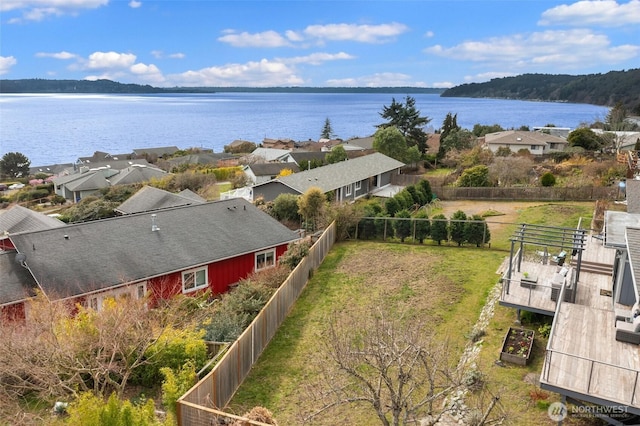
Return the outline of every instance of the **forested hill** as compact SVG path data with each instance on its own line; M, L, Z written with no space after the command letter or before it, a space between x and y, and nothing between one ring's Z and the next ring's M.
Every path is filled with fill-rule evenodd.
M272 87L262 88L240 87L181 87L163 88L153 87L149 85L127 84L120 83L109 80L58 80L36 79L22 79L20 80L0 80L0 93L72 93L127 94L180 93L247 92L278 93L372 93L413 94L420 93L441 94L445 89L413 87L378 87L374 88L364 87Z
M605 74L595 74L575 76L570 75L526 74L513 77L497 78L485 83L475 83L465 84L448 89L443 92L442 97L460 97L493 98L550 101L557 101L612 106L619 102L625 105L629 112L640 115L640 68L626 71L612 71Z

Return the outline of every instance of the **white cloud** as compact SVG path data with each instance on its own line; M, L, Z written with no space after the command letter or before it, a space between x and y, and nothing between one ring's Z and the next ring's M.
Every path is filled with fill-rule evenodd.
M282 58L278 60L284 63L291 64L298 64L302 63L314 65L321 65L321 64L329 61L342 60L355 59L355 56L342 52L335 54L326 53L318 52L309 55L289 58Z
M290 42L275 31L268 31L252 34L246 32L238 33L228 30L227 29L227 34L218 38L218 41L229 44L235 47L263 47L272 48L276 47L291 46Z
M631 0L624 4L620 4L614 0L584 0L568 5L560 5L547 10L543 13L539 23L541 25L553 25L562 24L583 27L597 25L607 27L614 27L628 25L635 25L640 24L640 0Z
M401 73L377 73L371 75L354 78L336 79L331 79L326 81L327 86L336 87L398 87L402 86L421 87L429 87L425 82L415 81L409 75Z
M5 12L15 10L23 10L22 19L12 19L10 23L17 23L24 20L31 21L40 21L50 16L75 15L84 10L98 8L108 4L109 0L3 0L0 4L0 11Z
M186 55L183 53L177 52L179 53L165 54L163 51L159 50L155 50L150 52L152 56L153 56L157 59L169 58L174 59L181 59L185 58Z
M433 35L435 35L433 31L427 31L426 33L425 31L424 37L427 38L431 38L435 36Z
M142 6L142 2L134 0L131 0L129 3L129 7L134 8L138 8Z
M111 69L118 69L127 68L133 65L136 59L136 55L132 54L119 53L111 51L112 52L95 52L89 56L88 60L84 66L88 69L102 69L106 70Z
M447 48L437 45L425 49L425 53L456 60L477 62L499 67L513 73L522 72L555 72L562 70L582 69L606 63L611 64L620 63L636 57L640 52L640 45L629 45L611 46L610 40L606 35L598 34L586 29L577 29L566 31L548 31L502 37L496 37L481 41L469 41Z
M452 82L433 82L430 87L437 88L443 88L445 89L450 88L455 86L457 85Z
M339 41L353 41L367 43L381 43L391 41L400 35L408 31L408 26L398 23L389 23L391 24L370 25L342 24L314 25L309 26L304 30L304 34L308 37L322 40Z
M4 56L0 56L0 75L2 75L8 73L13 66L17 64L17 60L15 57L11 56L6 57Z
M262 59L263 60L249 62L241 64L229 64L221 66L216 66L167 76L167 80L172 81L170 85L185 86L209 86L218 87L241 86L263 87L280 86L298 86L303 84L304 80L297 76L294 69L281 62Z
M53 53L41 52L36 53L36 57L45 57L64 60L75 59L79 57L75 54L64 51L60 51L62 52Z

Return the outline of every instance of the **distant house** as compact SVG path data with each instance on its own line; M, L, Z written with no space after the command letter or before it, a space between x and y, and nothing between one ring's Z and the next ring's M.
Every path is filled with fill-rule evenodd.
M343 144L345 146L353 146L358 147L365 150L369 150L373 149L373 144L374 136L368 137L362 137L354 138L344 141Z
M14 205L5 211L0 216L0 251L14 248L12 243L8 236L15 233L37 231L62 227L67 225L65 223L57 219L18 205Z
M618 151L635 151L636 144L640 142L640 132L636 131L605 131L601 129L592 129L595 133L601 136L608 134L612 135L613 141Z
M71 169L75 166L71 163L63 163L61 164L56 164L40 166L30 167L29 174L32 176L43 173L50 176L60 174L67 170Z
M264 138L262 143L262 147L268 149L275 149L290 150L295 147L295 142L290 139L278 139Z
M169 146L165 147L161 147L143 148L134 149L131 154L133 158L147 158L145 157L154 158L164 158L172 155L179 151L179 148L175 146Z
M248 178L252 185L269 181L277 177L283 170L287 169L294 173L301 171L296 163L253 163L243 167L243 171Z
M556 151L563 151L568 144L567 140L561 137L556 136L541 132L536 132L509 130L505 131L492 133L485 135L485 146L490 150L495 153L501 148L508 148L514 153L524 149L528 150L532 155L541 155Z
M283 149L265 148L261 147L255 149L252 153L242 157L241 161L245 164L265 162L281 162L285 161L291 151L292 150L287 149Z
M185 190L179 193L172 193L164 190L149 186L145 186L113 210L119 214L130 214L153 211L173 207L184 206L194 204L201 204L206 202L206 200L189 190Z
M100 151L96 151L92 156L79 157L76 162L77 165L92 165L96 163L101 163L113 161L127 160L132 158L131 154L112 154L105 152Z
M377 152L372 154L363 156L281 177L265 183L253 185L253 199L261 197L266 201L273 201L279 194L287 193L299 195L304 193L313 186L319 188L325 193L333 192L335 202L348 202L380 190L391 185L391 176L398 173L405 164Z
M198 294L208 289L214 294L225 293L230 286L254 272L273 267L291 242L298 240L300 236L243 199L233 199L164 209L149 213L134 214L31 232L8 234L14 249L0 253L0 274L3 278L3 284L0 288L0 309L5 317L29 318L27 301L38 287L49 300L81 304L99 310L106 298L127 294L135 298L147 297L150 306L179 294ZM4 277L10 277L8 284Z
M167 174L165 172L152 166L145 159L138 159L136 160L114 161L94 164L92 167L82 166L73 172L54 177L53 181L55 194L73 202L77 202L86 197L97 193L102 189L118 184L129 184L146 182L153 178L159 178Z
M175 167L185 164L190 165L190 164L199 165L210 165L213 167L218 167L221 162L227 162L236 158L236 157L230 154L224 153L200 152L177 157L174 157L167 160L168 166L167 170L171 170Z

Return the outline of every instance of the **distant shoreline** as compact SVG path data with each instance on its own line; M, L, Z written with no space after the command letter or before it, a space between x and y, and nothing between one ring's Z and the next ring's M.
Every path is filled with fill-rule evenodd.
M148 85L126 84L116 82L109 80L98 80L94 81L82 80L57 80L35 79L23 79L21 80L0 80L0 94L160 94L237 93L374 93L397 94L441 94L447 89L416 87L318 87L188 87L181 87L161 88Z

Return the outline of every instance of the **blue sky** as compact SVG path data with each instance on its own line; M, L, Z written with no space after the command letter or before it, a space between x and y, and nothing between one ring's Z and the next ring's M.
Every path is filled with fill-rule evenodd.
M264 1L162 0L1 0L0 5L0 78L91 79L104 78L125 83L148 84L159 87L190 86L212 86L274 87L278 86L355 87L409 86L442 88L526 73L579 74L603 73L640 67L640 0L547 1L541 0L460 0L316 1L310 0Z

